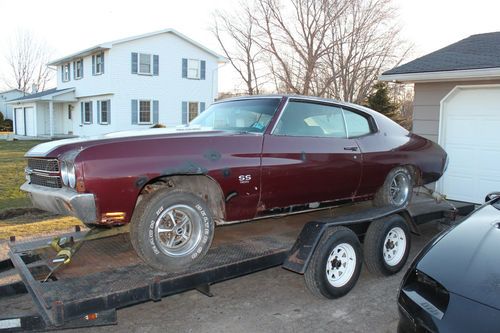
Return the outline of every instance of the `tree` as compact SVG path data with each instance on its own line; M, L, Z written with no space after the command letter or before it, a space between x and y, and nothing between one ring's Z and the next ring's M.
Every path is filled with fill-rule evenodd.
M246 92L251 95L260 93L260 89L263 83L258 74L258 68L262 61L262 50L255 41L256 34L254 21L252 17L252 10L246 2L240 3L241 12L236 15L231 15L226 11L216 11L214 14L214 19L212 31L222 49L224 54L238 74L244 83L246 88Z
M39 90L44 90L53 76L53 71L45 64L49 61L52 52L43 41L37 40L33 34L29 31L19 30L14 39L10 43L8 52L5 56L10 70L10 74L6 79L6 84L13 89L18 89L26 93L34 86Z
M381 113L395 121L401 124L403 120L400 113L399 108L399 104L392 100L391 99L389 88L387 83L383 82L378 82L373 86L374 92L370 94L367 98L365 105L370 108Z

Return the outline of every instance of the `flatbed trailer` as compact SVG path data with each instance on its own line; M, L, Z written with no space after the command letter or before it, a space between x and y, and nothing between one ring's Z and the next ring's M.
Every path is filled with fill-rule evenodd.
M353 213L319 218L313 213L289 216L282 219L276 218L222 227L218 228L211 248L204 259L189 268L175 272L159 272L144 264L133 251L127 233L85 241L70 263L49 274L55 266L52 260L56 254L49 244L53 238L38 239L24 242L12 241L9 245L9 259L0 262L0 278L11 272L18 273L22 280L0 285L0 331L45 330L117 324L116 309L148 301L159 301L163 297L189 290L196 289L211 297L210 285L222 281L280 265L292 271L304 273L313 252L325 230L334 226L348 226L362 239L362 225L396 214L404 216L410 225L413 233L418 233L418 225L429 221L441 219L450 220L456 215L467 215L474 209L474 205L455 202L453 211L447 203L439 204L423 200L402 209L386 208L369 208L361 205ZM74 232L63 236L68 238L73 237L76 243L84 238L84 232Z

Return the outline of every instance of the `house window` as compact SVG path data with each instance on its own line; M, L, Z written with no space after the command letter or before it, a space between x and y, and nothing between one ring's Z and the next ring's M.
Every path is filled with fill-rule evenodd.
M103 100L105 101L100 101L100 124L109 124L109 119L110 105L110 101L108 100Z
M95 74L101 74L103 73L104 61L104 54L102 53L100 53L95 56Z
M152 56L149 54L144 54L140 53L139 56L139 73L142 74L152 74Z
M83 105L83 122L84 124L88 124L92 123L92 102L90 101L88 102L84 102Z
M199 103L197 102L189 102L188 105L188 121L190 122L198 116L199 112Z
M152 122L152 114L151 101L149 100L140 100L139 103L139 111L138 109L139 114L138 118L139 120L138 124L151 124Z
M75 79L81 79L83 76L83 59L77 60L74 64L75 67L74 70L75 71L74 76Z
M191 79L200 79L200 60L188 59L187 63L188 67L187 73L187 77Z
M63 82L66 82L70 80L70 63L69 63L62 65L62 78Z

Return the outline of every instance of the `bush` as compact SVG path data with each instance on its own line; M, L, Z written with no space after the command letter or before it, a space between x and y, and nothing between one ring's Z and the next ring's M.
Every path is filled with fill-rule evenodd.
M6 119L1 122L0 123L0 131L5 132L12 132L13 130L13 121L9 119Z
M158 123L150 127L153 128L166 128L166 126L164 124Z

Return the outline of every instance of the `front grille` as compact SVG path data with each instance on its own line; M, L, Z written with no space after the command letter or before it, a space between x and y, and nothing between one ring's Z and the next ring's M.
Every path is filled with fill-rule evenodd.
M33 173L30 177L31 181L31 184L37 185L54 188L61 188L62 186L62 182L60 177L58 176L52 176Z
M34 171L51 172L59 172L59 164L57 159L45 159L29 158L28 161L28 167Z
M57 159L51 159L29 158L27 162L28 166L26 172L31 184L38 185L46 187L55 188L62 188L62 181L59 172L59 164Z

